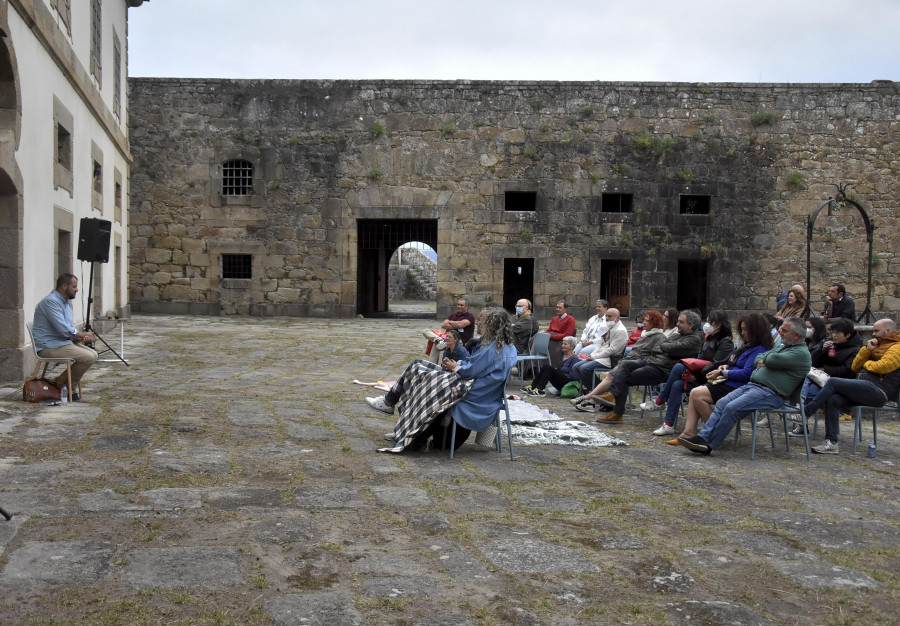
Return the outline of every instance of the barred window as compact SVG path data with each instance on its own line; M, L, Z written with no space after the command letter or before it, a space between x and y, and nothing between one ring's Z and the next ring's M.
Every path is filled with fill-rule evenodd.
M90 60L90 72L98 82L98 84L102 84L102 25L101 0L92 0L91 5L91 37Z
M231 160L223 164L222 189L222 194L228 196L239 196L248 195L252 192L253 174L253 164L245 160Z
M248 279L252 278L252 255L240 254L222 254L222 279Z

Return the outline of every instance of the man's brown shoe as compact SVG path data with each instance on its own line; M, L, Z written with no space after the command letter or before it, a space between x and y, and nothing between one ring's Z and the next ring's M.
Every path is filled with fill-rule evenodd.
M624 417L620 414L614 412L610 412L602 417L597 419L598 422L605 423L622 422Z
M611 408L615 405L616 399L614 395L609 392L607 392L596 398L597 402L601 405L606 406Z

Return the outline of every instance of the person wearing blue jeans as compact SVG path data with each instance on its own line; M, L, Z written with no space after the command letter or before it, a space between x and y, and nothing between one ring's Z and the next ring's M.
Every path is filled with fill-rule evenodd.
M594 389L593 377L594 372L608 371L613 367L622 355L628 340L628 332L620 319L620 311L615 308L608 308L605 313L606 329L594 349L585 359L581 359L574 367L574 371L577 375L583 389Z
M822 445L811 448L813 452L821 454L835 454L839 452L838 442L840 414L855 406L866 406L881 407L890 399L894 398L900 388L900 337L895 321L888 319L877 320L873 328L873 337L860 349L851 366L854 373L859 373L859 379L829 378L813 401L805 406L806 417L814 415L821 407L825 411L825 440Z
M658 436L675 434L675 429L684 394L700 382L705 382L707 373L728 362L734 350L731 325L724 311L715 310L710 312L703 328L705 339L696 358L708 362L704 368L692 374L685 381L684 374L688 367L683 363L679 363L674 366L665 385L655 400L642 404L641 409L647 410L667 405L664 423L652 433Z
M755 410L776 409L801 385L809 370L811 361L809 351L804 342L806 332L805 321L799 318L787 318L779 330L782 341L779 345L757 357L750 383L728 394L717 403L715 409L699 435L678 438L679 443L694 452L707 454L721 446L727 436L737 422Z

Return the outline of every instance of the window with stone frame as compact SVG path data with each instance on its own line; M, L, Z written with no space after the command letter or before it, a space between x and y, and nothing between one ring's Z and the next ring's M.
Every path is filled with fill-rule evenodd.
M103 186L104 182L103 161L103 152L92 140L91 145L91 170L92 174L91 191L91 207L102 213L104 209L103 204Z
M62 23L65 27L67 33L71 38L71 0L50 0L50 6L56 10Z
M633 202L633 194L627 193L603 193L601 197L601 212L606 213L628 213L632 212Z
M122 219L123 195L123 180L121 172L116 168L114 168L113 176L114 178L114 221L121 223Z
M121 104L122 82L122 63L121 44L115 31L113 31L113 44L114 48L113 67L113 112L117 118L121 118Z
M253 193L253 164L249 161L238 159L225 162L222 167L222 195L227 196L246 196Z
M60 110L62 119L56 119L54 130L54 161L53 165L54 179L54 188L62 188L68 191L71 197L73 191L73 185L74 179L72 171L73 149L73 141L71 133L66 124L72 124L66 115L67 112Z
M102 23L101 0L91 0L91 37L90 60L90 73L97 80L98 85L102 85Z
M246 254L222 254L222 279L252 279L252 255Z

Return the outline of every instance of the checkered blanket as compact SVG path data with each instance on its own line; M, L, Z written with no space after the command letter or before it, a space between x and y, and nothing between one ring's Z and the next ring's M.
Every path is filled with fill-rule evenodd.
M438 365L418 358L408 365L392 388L392 393L402 395L397 407L401 415L394 429L395 437L395 447L378 449L381 452L401 452L429 427L435 419L441 418L470 391L473 381L461 378L454 373L445 371Z

